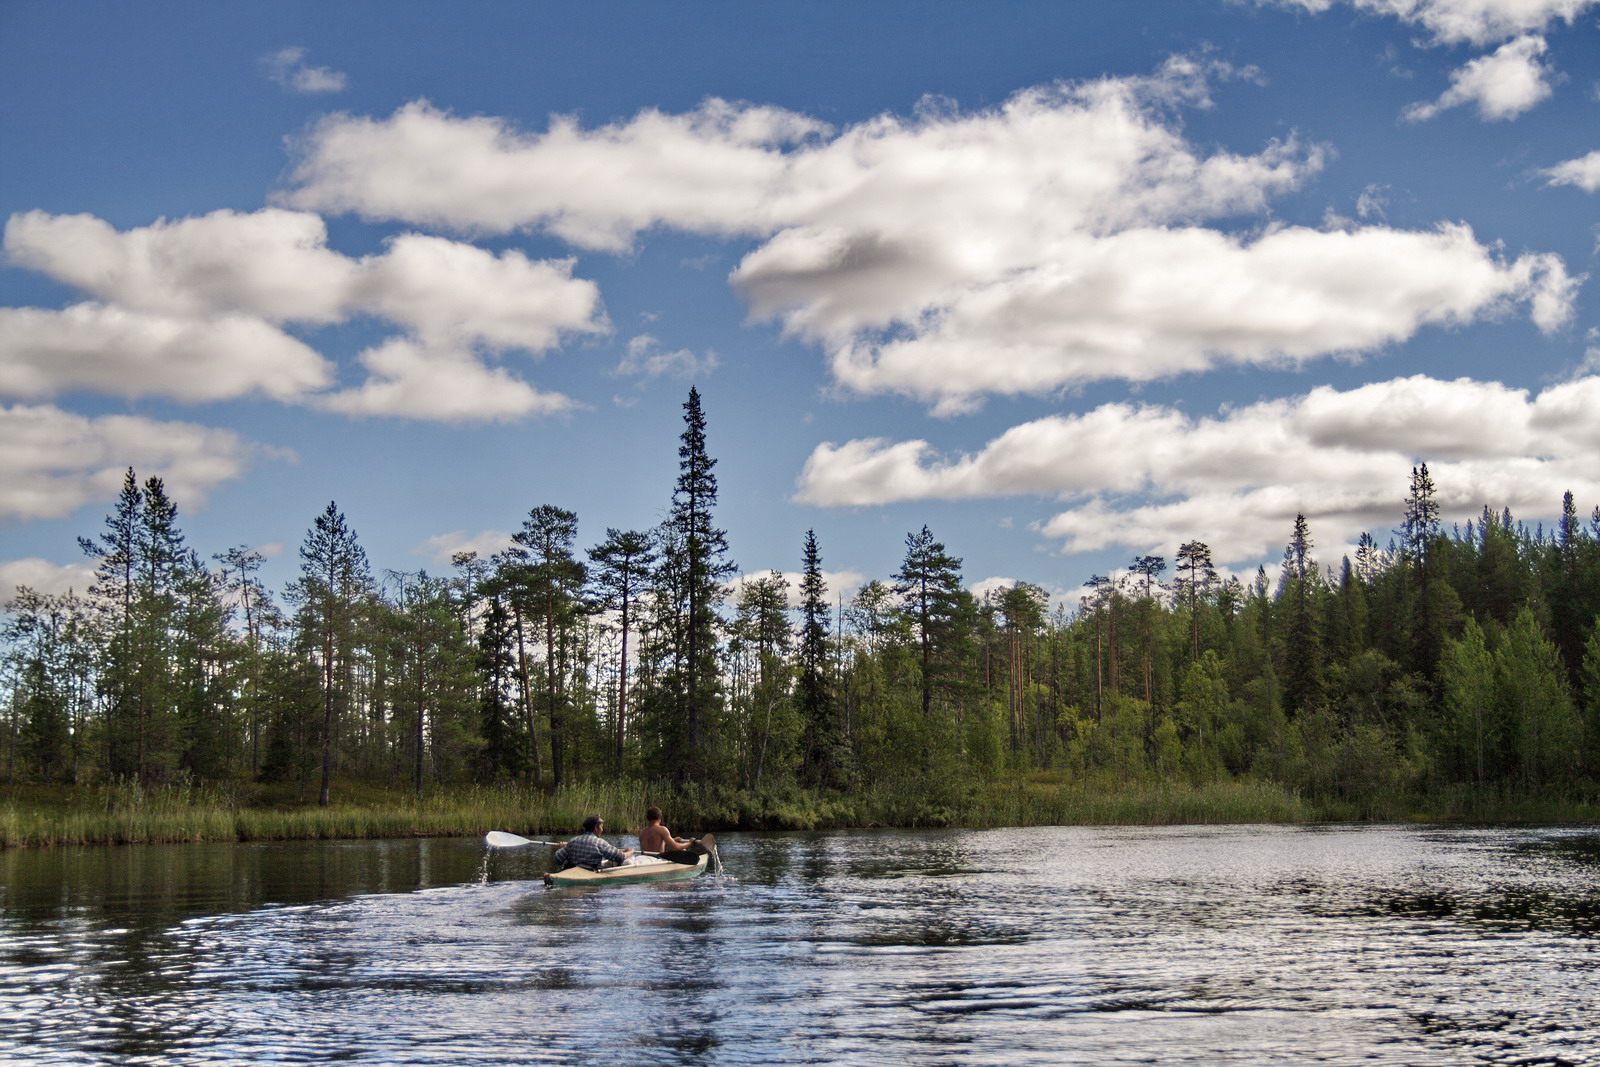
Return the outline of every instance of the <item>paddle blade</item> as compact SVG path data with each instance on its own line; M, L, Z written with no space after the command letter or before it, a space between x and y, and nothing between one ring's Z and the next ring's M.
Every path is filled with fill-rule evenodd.
M523 846L536 843L530 839L506 832L500 831L490 831L485 836L485 843L488 847L497 848L509 848Z

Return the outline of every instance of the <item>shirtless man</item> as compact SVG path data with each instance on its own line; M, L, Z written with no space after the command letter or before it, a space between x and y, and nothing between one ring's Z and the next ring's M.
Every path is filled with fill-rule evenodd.
M640 851L659 853L661 858L677 863L695 864L700 856L707 854L707 850L698 839L680 839L673 836L670 830L661 823L662 813L658 807L651 806L646 811L647 824L639 833Z

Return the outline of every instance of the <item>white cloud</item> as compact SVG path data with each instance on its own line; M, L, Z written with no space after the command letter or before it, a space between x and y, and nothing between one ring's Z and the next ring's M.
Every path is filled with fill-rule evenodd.
M312 402L320 408L353 416L387 416L443 421L503 421L535 415L548 415L567 411L577 406L569 397L556 393L541 392L498 367L488 367L468 351L446 346L430 346L396 337L360 355L359 360L369 373L363 385L318 397Z
M608 328L601 313L598 289L592 281L571 278L572 259L533 261L514 249L497 256L476 247L430 236L406 234L392 240L385 254L361 261L365 273L353 304L410 328L417 337L433 342L481 343L496 349L519 348L537 352L554 347L565 332L602 333Z
M262 65L271 80L289 90L304 94L334 93L343 91L347 84L346 74L323 67L310 67L305 62L306 49L302 47L287 47L261 57Z
M720 365L716 352L708 350L702 358L686 348L668 352L661 351L658 339L650 335L637 335L629 341L625 354L615 371L616 375L651 379L667 376L690 379L710 374Z
M1542 32L1559 22L1570 24L1582 13L1595 6L1600 0L1346 0L1353 8L1370 14L1394 17L1406 23L1426 28L1436 43L1473 43L1481 46L1524 34ZM1263 2L1321 13L1333 7L1339 0L1258 0Z
M1242 74L1224 65L1176 57L1151 75L1027 89L994 109L970 112L928 105L911 118L883 115L836 132L797 113L712 100L684 116L649 111L594 131L560 118L543 134L526 134L495 118L458 118L419 101L381 120L336 115L309 131L285 204L489 233L541 226L582 247L621 250L650 226L761 240L730 276L754 313L826 348L836 380L854 392L914 395L944 414L971 409L991 394L1045 394L1096 379L1147 380L1229 364L1290 364L1399 343L1424 326L1465 323L1525 306L1544 329L1566 321L1575 284L1555 255L1504 257L1458 225L1425 230L1278 227L1248 236L1208 227L1260 215L1275 195L1298 187L1322 166L1323 149L1288 141L1250 155L1198 150L1183 138L1174 108L1207 106L1210 81Z
M456 554L462 552L472 552L485 559L493 556L512 545L512 534L506 531L488 530L469 535L464 531L458 530L432 537L412 550L416 554L424 556L441 565L448 565Z
M723 234L766 230L785 177L785 158L779 149L827 132L825 124L776 108L743 106L712 99L693 112L675 116L648 109L629 122L584 132L572 118L556 118L544 136L528 136L491 117L458 118L418 100L383 121L339 115L323 120L308 133L292 180L296 187L281 198L289 205L327 212L353 212L369 218L403 220L472 232L500 232L541 225L581 248L623 250L638 231L663 223L702 232Z
M1591 193L1600 191L1600 150L1596 150L1585 156L1563 162L1541 172L1548 180L1548 185L1572 185Z
M82 562L59 566L37 556L18 560L0 562L0 607L14 599L19 588L24 586L43 594L86 593L95 579L95 567L90 563Z
M1199 419L1159 406L1106 405L1081 415L1040 419L1011 429L976 453L943 458L925 441L864 440L817 447L800 477L797 500L827 506L857 506L926 499L960 500L1015 495L1058 497L1074 505L1038 525L1042 534L1071 552L1120 545L1142 551L1198 538L1211 545L1219 561L1251 560L1281 545L1295 513L1306 512L1327 544L1352 539L1362 531L1396 523L1413 462L1428 462L1446 515L1468 518L1484 506L1549 509L1566 489L1600 503L1600 477L1591 460L1600 445L1600 376L1551 387L1536 397L1501 384L1414 376L1342 391L1322 386L1294 399L1266 401Z
M462 376L437 397L399 397L398 381L419 382L422 362L388 352L368 353L388 385L353 399L344 393L321 402L338 410L382 410L425 418L497 418L555 410L562 406L506 372L484 368L476 349L546 351L570 334L609 331L595 283L571 277L572 260L533 261L514 249L497 255L469 245L414 233L396 236L383 253L354 260L329 249L323 219L308 213L269 209L249 214L223 211L120 232L93 215L55 216L36 211L13 215L6 227L4 247L12 260L99 298L61 311L27 308L0 309L0 393L36 399L79 387L126 396L163 395L192 402L261 393L283 401L302 401L333 385L333 369L317 352L279 328L286 323L326 325L367 313L406 331L390 342L414 351L447 352ZM470 397L482 402L476 414L463 405Z
M964 411L985 394L1040 394L1102 378L1148 380L1230 364L1293 365L1335 353L1357 353L1404 341L1425 325L1459 325L1527 303L1540 326L1551 330L1568 320L1576 284L1555 255L1526 255L1508 263L1479 243L1465 226L1451 225L1426 233L1375 227L1328 232L1296 227L1274 229L1251 241L1200 228L1134 230L1059 246L1053 262L970 289L902 336L849 343L835 351L832 370L841 382L863 393L894 391L928 400L940 414Z
M229 431L179 422L163 422L132 416L85 417L50 406L0 406L0 518L29 520L63 518L89 503L111 500L121 488L126 469L132 465L141 477L160 476L173 500L186 509L201 506L211 491L242 476L258 458L289 458L289 453L265 450Z
M60 310L0 307L0 395L31 399L47 398L75 388L128 397L167 396L191 403L259 394L287 401L324 387L331 381L331 367L317 352L261 319L235 315L200 318L178 317L86 302Z
M1435 102L1414 104L1406 109L1405 117L1412 121L1425 121L1448 109L1474 103L1482 119L1489 121L1515 118L1551 96L1550 71L1540 60L1547 50L1545 39L1537 36L1524 36L1508 42L1491 54L1472 60L1451 74L1451 86Z
M330 323L347 315L360 264L327 248L324 220L312 214L269 209L247 214L227 210L120 231L99 218L86 214L55 216L38 210L12 215L5 228L4 247L12 262L45 274L109 304L151 313L196 317L229 314L249 315L273 322Z

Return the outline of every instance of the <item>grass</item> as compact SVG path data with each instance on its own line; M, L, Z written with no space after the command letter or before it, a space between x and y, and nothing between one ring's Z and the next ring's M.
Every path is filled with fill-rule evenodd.
M817 794L795 789L763 793L630 782L583 784L550 791L514 786L464 786L438 789L419 802L410 792L356 782L338 783L328 809L258 787L215 785L147 789L135 784L77 787L13 786L0 791L0 847L477 835L494 828L529 835L569 835L588 812L604 813L613 832L636 830L648 803L667 808L669 824L681 830L803 830L866 827L1225 824L1384 821L1550 824L1600 821L1600 807L1591 801L1459 792L1427 798L1396 797L1378 804L1314 800L1266 782L1175 783L1066 780L1057 774L1037 773L979 784L946 785L934 791L923 781L878 786L847 796Z

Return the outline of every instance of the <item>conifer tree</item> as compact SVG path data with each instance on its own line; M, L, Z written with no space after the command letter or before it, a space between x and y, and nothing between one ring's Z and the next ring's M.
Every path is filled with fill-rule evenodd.
M807 531L803 545L800 593L799 707L804 730L804 752L803 775L808 784L828 788L842 788L848 781L848 748L838 720L838 709L829 669L830 613L827 601L827 584L821 569L821 557L814 529Z
M638 600L646 588L657 559L655 544L650 534L642 531L623 531L608 527L605 540L589 550L591 584L590 597L596 608L616 613L620 638L617 684L611 728L612 768L614 773L622 773L628 716L629 646L635 625Z
M935 540L925 524L918 533L907 534L905 555L900 569L895 576L895 588L904 601L918 645L921 668L921 704L924 720L932 721L933 693L951 666L948 655L957 643L956 624L962 613L964 599L969 597L962 588L960 574L961 559L950 555L943 544Z
M800 726L795 720L792 693L793 673L789 659L792 636L788 621L788 582L782 574L775 571L766 576L740 583L729 644L730 658L734 666L734 699L743 728L742 760L751 770L747 782L758 789L768 768L791 775L803 757Z
M1190 630L1190 653L1192 658L1198 659L1200 655L1200 603L1218 577L1213 563L1211 549L1205 542L1191 541L1180 545L1176 558L1178 596L1188 607Z
M301 576L289 587L288 598L300 607L295 620L302 648L318 664L321 723L318 739L320 772L318 805L328 807L340 724L352 701L353 673L360 637L360 623L374 588L365 552L336 503L332 501L314 521L301 548Z
M679 443L679 473L663 540L660 591L672 606L672 628L668 639L675 668L665 680L671 709L665 737L680 782L701 779L714 758L711 749L722 740L716 729L722 698L718 661L718 607L724 596L723 582L736 570L727 555L726 533L715 524L714 513L719 489L714 471L716 461L707 450L706 423L698 390L692 387L684 407L685 428Z
M86 555L97 559L96 576L89 593L101 605L107 642L105 664L99 676L105 699L102 766L111 776L136 775L142 771L141 698L139 687L139 658L135 646L137 626L138 577L143 545L143 495L133 469L129 467L112 512L106 517L105 530L97 539L79 538L79 546Z
M531 510L521 529L513 537L514 546L507 555L517 560L512 596L527 604L531 615L541 620L545 657L545 700L548 719L553 781L558 788L566 783L569 772L568 657L573 628L583 613L582 591L586 568L574 555L577 527L576 513L546 504Z
M1319 604L1320 582L1316 564L1311 555L1313 544L1305 514L1296 515L1291 539L1285 549L1280 599L1283 605L1281 626L1284 669L1283 684L1287 712L1292 716L1314 705L1322 694L1321 661L1321 633Z

